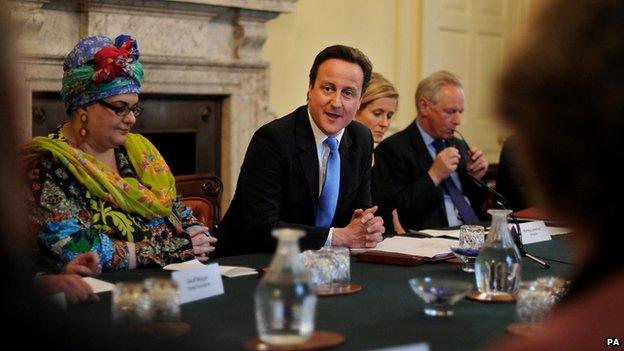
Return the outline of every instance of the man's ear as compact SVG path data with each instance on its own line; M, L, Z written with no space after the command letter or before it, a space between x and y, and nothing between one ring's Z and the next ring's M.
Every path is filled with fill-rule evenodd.
M418 101L418 110L420 110L422 114L428 115L430 104L430 102L426 99L423 97L421 97Z
M307 93L306 94L306 102L310 101L309 100L310 91L313 89L313 84L309 84Z

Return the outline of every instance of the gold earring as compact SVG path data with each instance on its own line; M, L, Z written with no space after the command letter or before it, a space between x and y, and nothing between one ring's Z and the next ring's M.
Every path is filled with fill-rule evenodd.
M85 128L86 126L86 125L79 129L79 133L82 137L86 137L88 133L87 129ZM87 116L88 115L84 114L80 116L80 119L82 123L86 124L87 120Z

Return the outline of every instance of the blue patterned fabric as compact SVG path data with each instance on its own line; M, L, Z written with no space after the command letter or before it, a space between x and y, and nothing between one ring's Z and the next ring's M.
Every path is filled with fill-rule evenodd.
M100 265L106 267L111 266L114 252L113 245L110 238L104 234L93 235L82 227L76 218L72 218L63 221L51 223L37 235L42 244L50 248L60 259L57 263L56 268L62 269L64 263L72 260L82 252L95 251L98 255L100 259ZM57 245L61 243L66 245Z

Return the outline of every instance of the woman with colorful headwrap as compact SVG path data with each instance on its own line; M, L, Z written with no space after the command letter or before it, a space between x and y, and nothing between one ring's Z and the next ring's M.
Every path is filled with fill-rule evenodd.
M103 36L83 38L65 58L62 94L70 119L45 137L36 137L27 145L26 150L32 207L31 217L37 229L38 242L45 258L59 268L82 253L92 251L97 252L103 271L132 269L137 267L160 266L197 257L201 261L206 261L216 239L206 235L208 229L196 220L189 208L182 207L176 197L175 179L158 151L146 138L129 132L143 109L137 104L143 73L136 41L128 35L122 35L113 40Z

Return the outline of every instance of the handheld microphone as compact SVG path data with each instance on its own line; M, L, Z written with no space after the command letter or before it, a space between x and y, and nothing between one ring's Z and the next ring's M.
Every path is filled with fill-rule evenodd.
M489 193L494 197L498 205L504 209L508 209L508 202L506 198L501 194L492 188L485 182L479 179L472 175L466 170L466 173L468 177L482 189L486 190ZM458 130L453 131L458 134L461 138L461 139L465 144L468 150L469 155L470 153L470 147L466 140L463 136ZM455 146L453 142L451 142L451 145Z
M521 256L526 257L536 262L548 270L551 265L526 252L523 245L521 237L522 234L519 222L516 216L511 212L509 215L514 225L512 229L513 237L514 241L518 248ZM492 188L486 183L470 174L466 168L466 173L469 178L482 189L486 190L490 194L495 198L498 205L503 209L510 210L507 199L501 194ZM466 146L470 155L470 148L464 136L457 130L453 132L459 135ZM449 145L455 146L453 141Z

